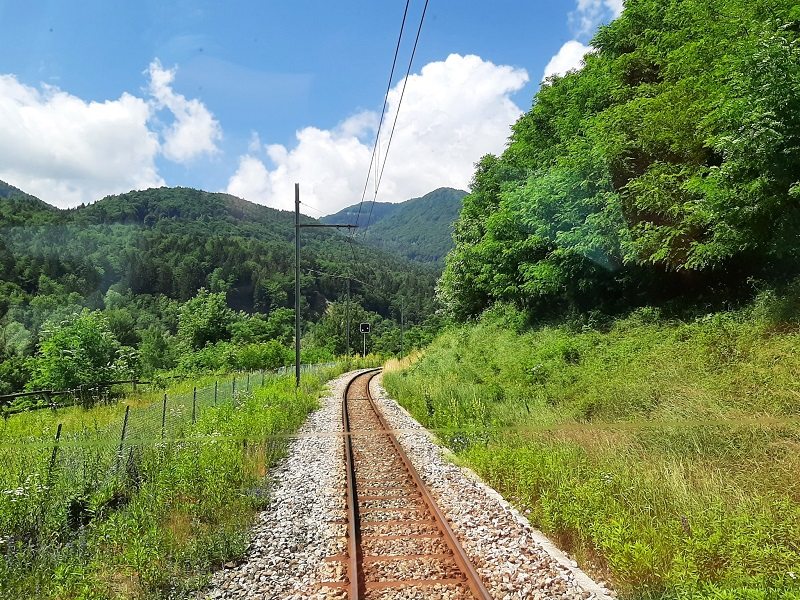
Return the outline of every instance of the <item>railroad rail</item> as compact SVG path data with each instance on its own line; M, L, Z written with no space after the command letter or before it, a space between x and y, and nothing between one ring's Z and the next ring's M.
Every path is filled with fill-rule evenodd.
M324 582L323 586L345 590L350 600L381 598L435 598L487 600L491 597L427 488L371 397L369 383L380 370L374 370L354 376L345 390L342 407L347 489L347 553L327 560L345 562L346 581Z

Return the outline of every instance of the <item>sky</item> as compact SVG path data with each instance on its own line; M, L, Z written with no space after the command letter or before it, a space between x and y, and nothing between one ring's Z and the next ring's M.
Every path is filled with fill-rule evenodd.
M467 189L477 160L485 154L503 152L512 124L529 106L544 77L580 68L596 28L621 14L622 0L430 0L409 78L404 77L425 0L411 0L373 169L369 167L405 5L404 0L256 0L250 1L68 0L0 0L0 24L5 36L0 61L0 179L63 209L97 200L107 195L165 185L227 192L274 208L293 209L295 181L300 183L303 211L312 216L331 213L361 200L402 201L444 186ZM389 133L396 116L396 130L389 146Z

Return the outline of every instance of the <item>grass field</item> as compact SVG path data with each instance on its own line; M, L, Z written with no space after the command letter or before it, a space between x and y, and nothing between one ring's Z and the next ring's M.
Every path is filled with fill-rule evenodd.
M482 323L445 332L415 363L385 374L385 385L395 397L457 454L458 459L476 470L599 579L610 580L624 598L800 598L800 335L792 298L766 297L747 309L683 320L662 318L655 309L641 309L602 328L571 324L524 330L513 315L487 317Z
M248 530L255 514L268 501L267 470L282 456L289 438L314 407L327 379L359 365L345 363L304 376L299 393L295 393L293 376L266 376L262 386L259 374L253 376L248 390L245 378L240 375L234 399L231 376L220 381L214 402L214 377L183 383L167 389L167 412L163 412L163 390L141 393L109 406L38 411L16 415L0 423L0 553L0 587L2 598L182 598L204 583L213 569L242 555L248 542ZM121 453L119 447L126 405L130 407L128 425ZM55 460L51 462L57 423L63 424Z

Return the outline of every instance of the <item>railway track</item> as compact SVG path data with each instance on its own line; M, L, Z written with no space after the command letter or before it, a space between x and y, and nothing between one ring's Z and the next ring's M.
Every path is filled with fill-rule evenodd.
M347 552L327 559L345 563L344 581L325 582L322 586L346 593L349 600L394 599L491 599L489 594L430 493L372 399L368 383L379 371L375 370L357 375L346 386L342 407L347 484Z

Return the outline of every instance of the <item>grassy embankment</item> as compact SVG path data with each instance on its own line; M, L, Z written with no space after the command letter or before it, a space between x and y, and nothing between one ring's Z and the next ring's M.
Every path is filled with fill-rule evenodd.
M229 377L219 386L217 402L213 402L214 377L178 384L166 390L169 399L164 435L161 431L163 391L140 393L116 405L24 413L0 422L0 493L0 588L3 598L77 598L84 599L181 597L204 583L212 569L243 555L254 514L268 501L264 475L283 454L290 435L316 406L327 379L358 365L353 362L304 376L299 394L295 395L293 376L281 376L253 377L249 392L242 377L234 401ZM117 454L125 405L131 406L123 453ZM49 467L57 422L63 424L58 452L52 471ZM192 424L192 390L197 385L196 423Z
M452 330L440 336L417 363L384 376L387 389L466 463L493 485L600 579L610 580L625 598L800 598L800 314L794 297L766 296L747 309L682 320L663 319L655 309L641 309L604 327L547 326L525 331L497 318Z

